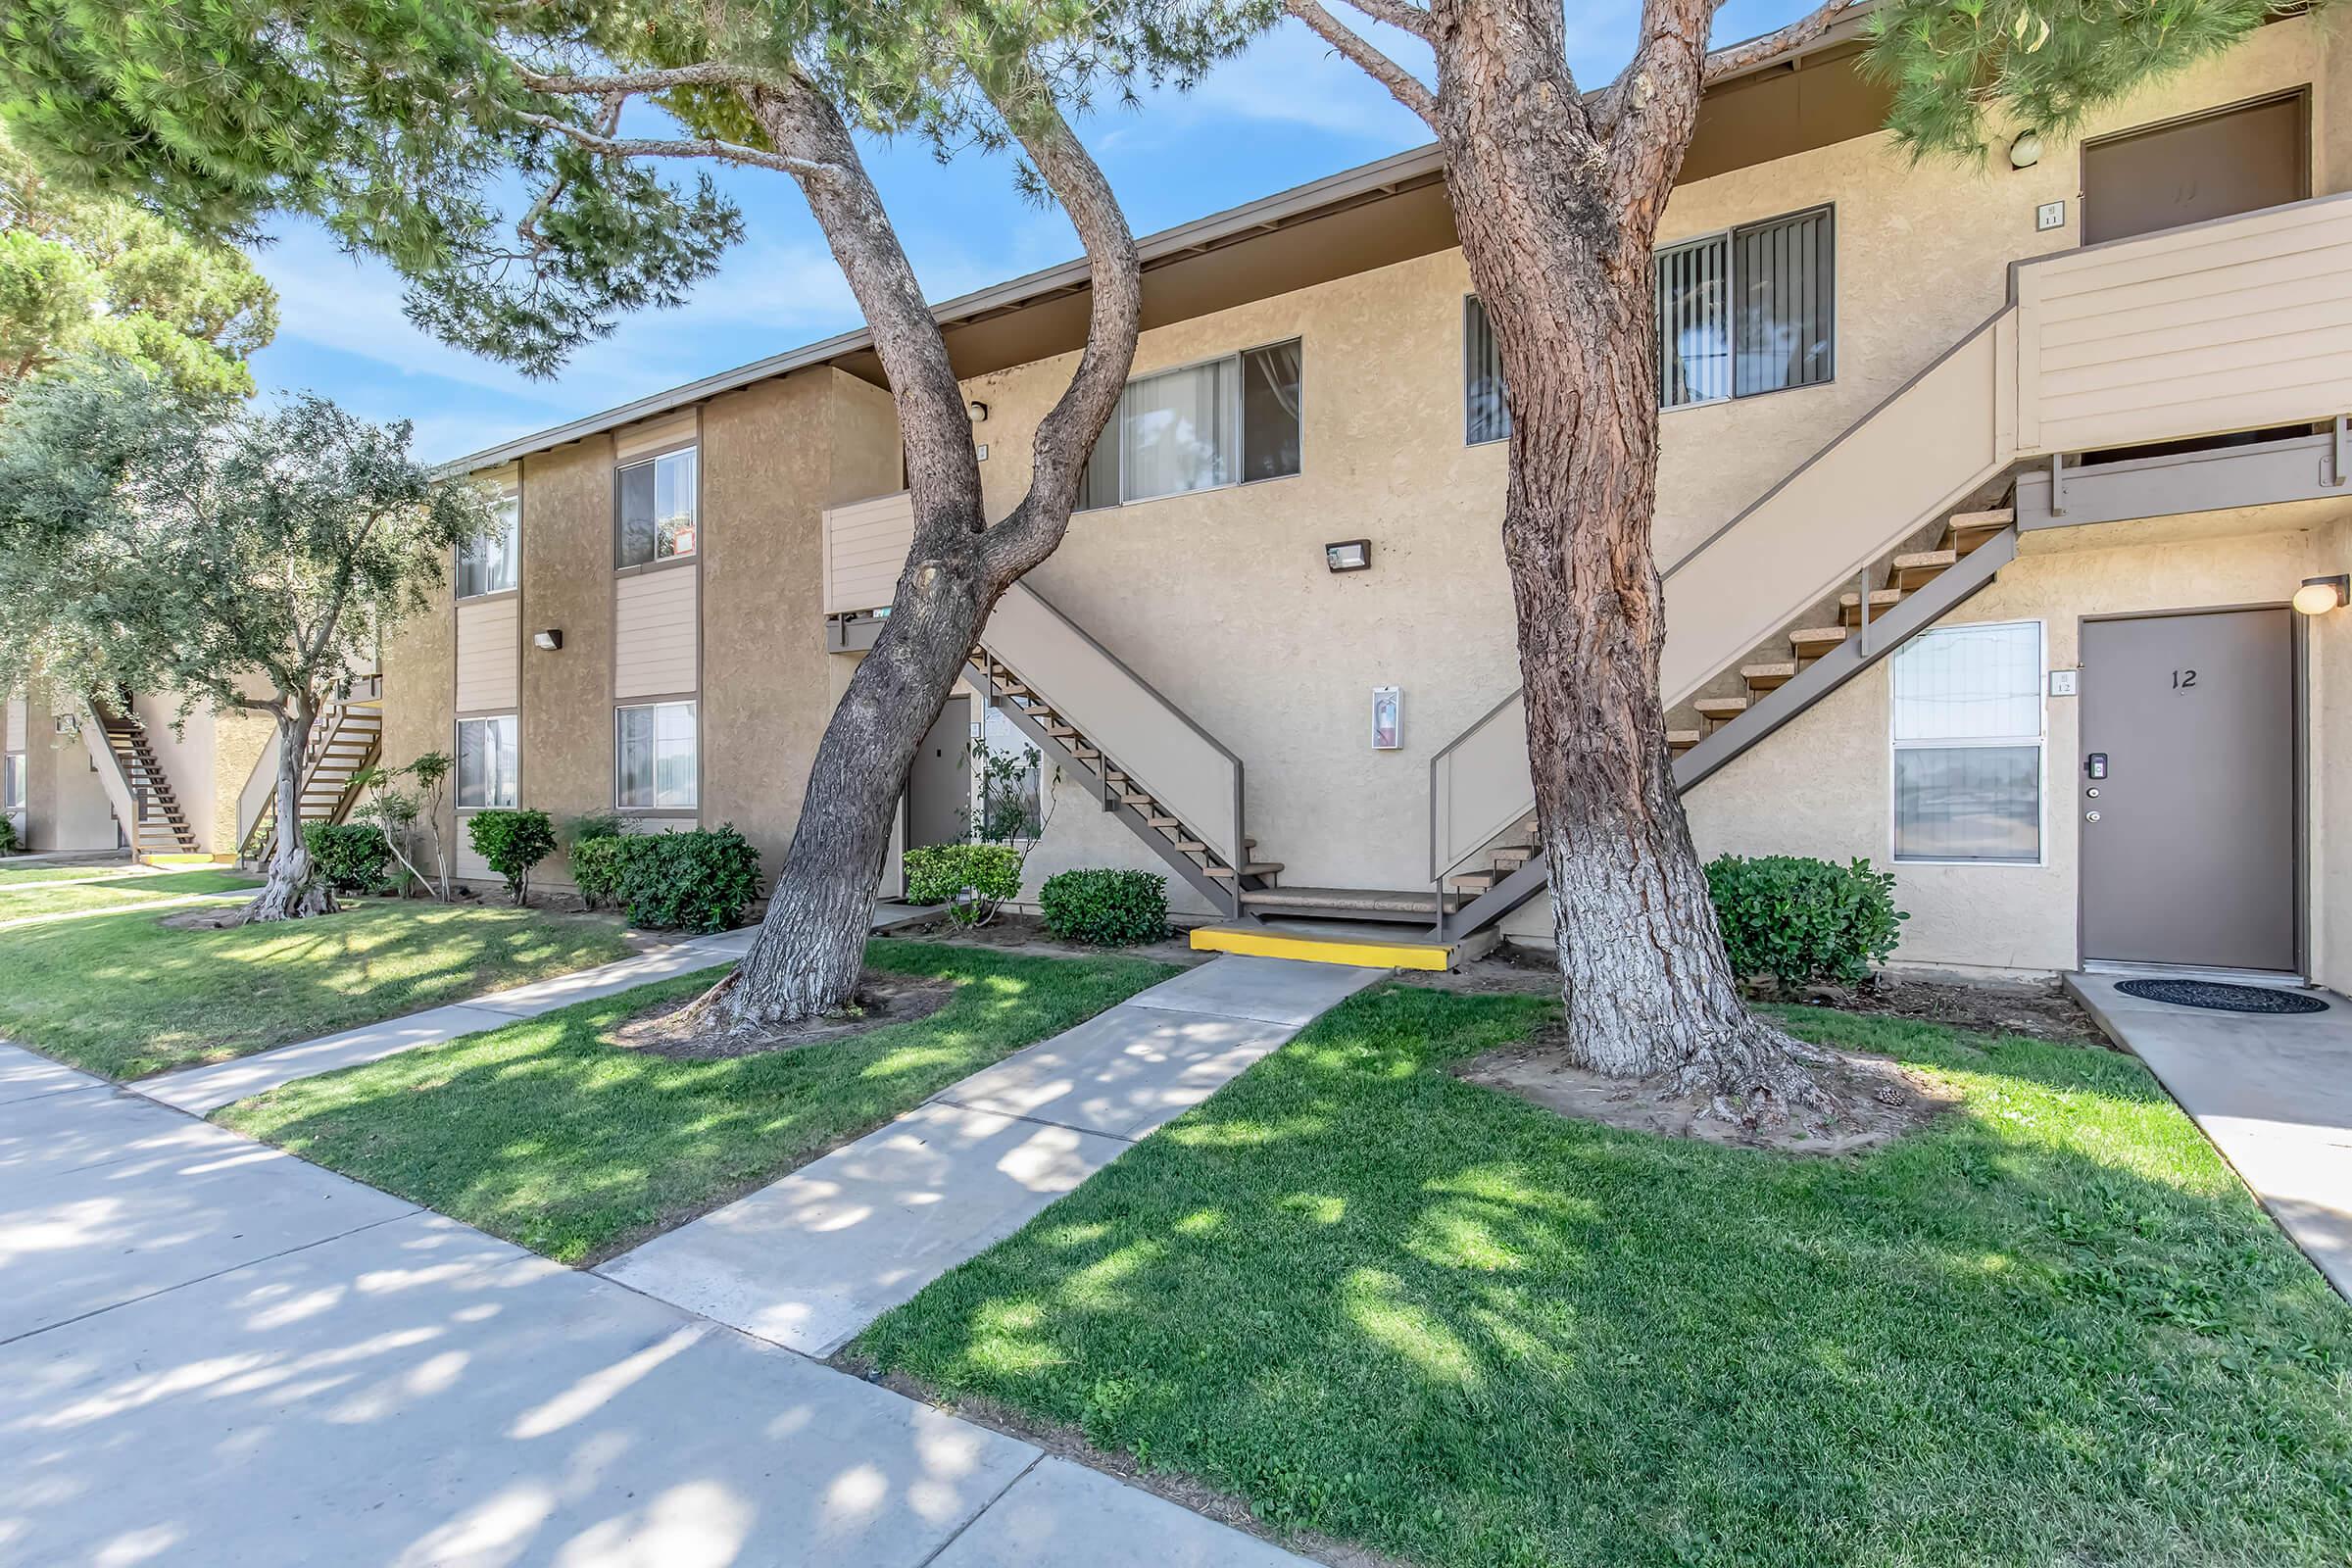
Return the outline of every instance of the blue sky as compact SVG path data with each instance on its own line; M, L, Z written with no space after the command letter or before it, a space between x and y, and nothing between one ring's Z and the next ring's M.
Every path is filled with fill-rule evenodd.
M420 334L400 313L400 284L382 266L346 260L317 228L286 226L256 259L282 298L277 340L254 362L265 389L313 388L374 419L412 418L420 456L451 458L854 327L858 319L847 288L791 179L766 171L723 170L717 175L746 212L746 237L684 308L632 317L610 338L581 352L557 379L536 381ZM1426 142L1426 129L1367 77L1295 22L1287 22L1187 94L1152 94L1141 108L1104 107L1078 125L1120 196L1134 230L1142 235ZM867 145L867 161L930 299L942 300L1077 256L1077 241L1062 216L1017 195L1006 159L964 156L944 167L912 140ZM1639 9L1635 0L1587 5L1570 0L1572 65L1586 86L1604 82L1627 57ZM1716 17L1717 42L1737 41L1802 13L1790 0L1731 0ZM1410 63L1413 41L1383 29L1382 41Z

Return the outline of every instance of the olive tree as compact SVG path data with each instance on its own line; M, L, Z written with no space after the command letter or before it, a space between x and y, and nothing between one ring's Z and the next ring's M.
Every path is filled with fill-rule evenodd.
M178 693L184 713L198 705L270 714L277 730L276 837L266 883L243 913L247 920L292 919L332 910L332 895L315 872L300 828L301 770L318 717L374 662L384 628L424 606L454 547L491 527L489 500L476 485L440 479L408 453L409 426L368 424L316 396L298 395L268 411L190 395L146 369L116 362L63 370L34 382L0 413L0 690L38 681L74 700L111 684Z

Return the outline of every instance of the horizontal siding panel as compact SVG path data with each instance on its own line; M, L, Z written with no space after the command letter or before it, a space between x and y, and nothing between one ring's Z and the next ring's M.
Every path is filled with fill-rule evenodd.
M615 617L615 695L620 698L691 692L698 688L698 571L691 566L643 573L618 579Z
M457 607L456 708L459 712L512 711L518 708L519 598L512 595L496 600L464 603Z
M2151 235L2055 258L2033 266L2043 299L2055 303L2080 295L2157 278L2190 275L2234 268L2253 260L2328 250L2352 242L2352 205L2324 202L2283 212L2250 215L2211 225Z
M2040 307L2044 321L2053 324L2102 320L2125 322L2138 313L2167 309L2227 293L2261 293L2341 270L2346 250L2340 249L2250 258L2226 270L2171 275L2119 282L2094 294L2078 295L2061 308L2045 304Z
M2339 375L2325 380L2293 382L2230 395L2204 397L2108 413L2073 414L2063 418L2045 418L2042 436L2043 450L2074 451L2134 444L2150 439L2150 430L2189 430L2209 432L2300 422L2310 408L2340 407L2352 397L2352 387Z
M912 539L911 501L906 492L828 508L824 514L825 610L829 614L876 609L890 605Z
M2281 330L2265 336L2205 344L2185 344L2166 352L2122 356L2062 370L2044 370L2043 387L2048 409L2057 410L2071 397L2113 389L2181 385L2211 389L2215 376L2238 370L2268 371L2262 382L2294 378L2297 365L2326 368L2331 360L2339 373L2348 363L2341 356L2352 355L2352 307L2346 307L2336 323L2299 326L2274 321Z
M2276 356L2251 366L2229 368L2217 366L2197 373L2131 378L2117 385L2092 388L2058 397L2044 397L2044 420L2146 409L2239 396L2256 397L2278 387L2324 385L2333 381L2352 390L2352 362L2321 356L2307 360L2300 356Z
M27 750L27 701L22 698L9 700L6 704L5 740L4 750L10 752L23 752Z
M488 865L486 860L471 848L462 820L453 856L454 874L459 879L470 882L504 882L502 878Z
M648 454L693 442L697 434L697 417L693 410L682 414L616 431L613 438L615 463L624 463Z
M2098 344L2118 335L2166 326L2187 326L2210 322L2250 318L2327 306L2352 297L2352 276L2337 265L2315 267L2308 275L2258 287L2203 290L2179 300L2163 302L2142 311L2105 313L2043 325L2041 340L2045 362L2052 350ZM2116 319L2137 314L2143 319Z

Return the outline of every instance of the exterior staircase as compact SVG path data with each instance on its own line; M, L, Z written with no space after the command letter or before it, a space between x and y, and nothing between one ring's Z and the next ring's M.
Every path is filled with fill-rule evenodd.
M379 696L369 700L331 704L317 718L301 770L300 816L302 825L344 820L357 793L355 781L380 755L383 716ZM273 855L277 826L276 793L274 787L263 789L255 814L242 840L241 858L252 865L266 864ZM256 778L273 778L278 760L274 741L256 763Z
M146 736L144 724L125 708L118 714L93 702L91 706L133 806L132 820L122 824L135 856L196 854L200 848L196 837Z

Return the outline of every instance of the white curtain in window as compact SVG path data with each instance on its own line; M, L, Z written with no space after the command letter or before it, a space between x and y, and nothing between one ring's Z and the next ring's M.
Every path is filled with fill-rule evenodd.
M1981 741L2038 738L2041 730L2040 629L2036 622L1941 627L1913 639L1899 650L1894 661L1893 722L1895 741Z
M1474 295L1465 301L1464 362L1465 375L1465 438L1469 445L1500 440L1510 435L1511 423L1498 349L1487 311Z
M688 702L620 708L617 711L617 805L628 808L662 809L692 809L697 804L697 744L696 704Z
M1122 492L1125 500L1134 501L1200 490L1234 482L1240 437L1239 361L1230 359L1160 373L1129 383L1120 410Z
M2034 861L2040 857L2042 740L2042 646L2038 622L1941 627L1914 638L1897 651L1891 663L1895 855L1898 859Z
M1661 406L1670 408L1722 399L1732 395L1731 347L1727 300L1730 248L1728 238L1720 235L1661 250L1655 258L1659 357L1659 393Z
M498 520L491 533L468 542L461 548L458 575L457 596L463 598L511 590L516 585L518 551L518 500L511 496L500 501L496 514Z
M466 808L514 808L518 803L518 719L512 714L458 721L457 806Z

